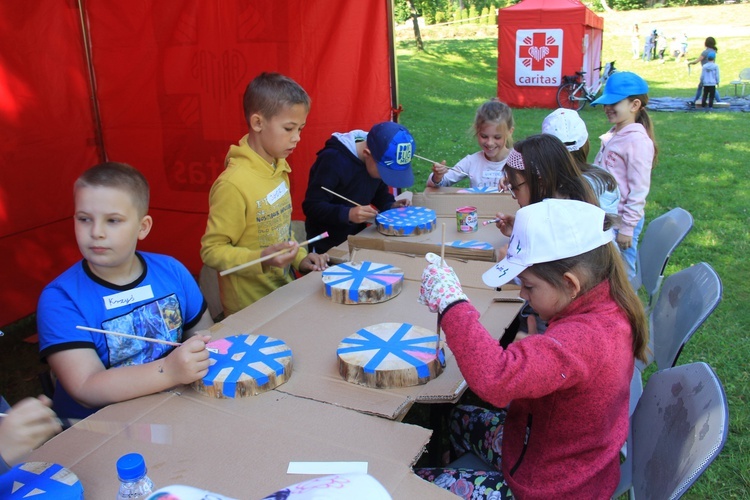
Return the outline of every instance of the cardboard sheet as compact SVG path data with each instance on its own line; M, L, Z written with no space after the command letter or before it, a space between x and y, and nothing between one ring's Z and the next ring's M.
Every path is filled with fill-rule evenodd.
M272 391L257 397L232 400L220 400L174 393L163 393L109 406L65 431L32 453L28 461L46 461L63 464L77 475L83 485L85 497L94 499L115 498L119 484L114 465L122 454L137 452L144 456L150 477L157 488L177 484L197 487L239 499L257 499L284 487L315 476L286 473L290 462L367 462L368 472L380 482L395 499L430 498L455 498L452 494L418 478L409 469L421 454L430 437L430 431L421 427L388 420Z

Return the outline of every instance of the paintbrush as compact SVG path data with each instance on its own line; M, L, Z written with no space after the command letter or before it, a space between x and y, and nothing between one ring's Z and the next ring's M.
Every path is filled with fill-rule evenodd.
M108 335L112 335L144 341L177 347L181 346L183 344L165 340L145 337L113 331L93 328L78 325L76 328L82 330ZM209 352L218 353L218 349L206 347Z
M429 159L425 157L414 154L413 156L424 161L429 162L433 164L441 164L441 162L434 161Z
M282 254L289 252L289 248L280 250L254 260L228 269L220 272L220 276L223 276L256 264L261 263ZM299 243L299 246L304 246L328 237L329 235L327 231L317 236L308 240Z

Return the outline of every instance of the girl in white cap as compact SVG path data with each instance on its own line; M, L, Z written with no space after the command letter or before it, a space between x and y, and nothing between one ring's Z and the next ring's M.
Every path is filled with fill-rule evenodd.
M549 199L518 210L507 257L484 274L485 284L496 288L516 278L521 282L521 294L549 324L546 334L529 336L503 349L480 322L479 313L467 299L453 270L432 257L423 274L419 302L440 313L440 324L459 368L470 388L479 397L500 409L490 410L474 406L455 406L451 416L451 440L457 453L471 451L489 464L481 471L458 469L418 469L416 474L465 498L603 498L611 498L619 481L619 452L628 434L629 387L636 358L644 360L649 332L643 307L628 281L603 210L591 204L573 200Z

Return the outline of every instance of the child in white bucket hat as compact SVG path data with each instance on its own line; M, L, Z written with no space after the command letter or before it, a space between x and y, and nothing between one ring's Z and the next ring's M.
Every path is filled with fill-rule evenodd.
M479 321L480 313L469 303L452 268L430 263L424 271L419 301L441 314L440 324L460 370L474 394L501 410L458 405L451 414L452 443L458 454L472 449L492 466L476 473L465 469L417 469L418 475L448 489L459 483L483 489L482 497L504 498L510 493L516 497L545 498L562 497L611 498L619 479L619 451L628 434L629 386L634 367L634 358L644 359L648 333L644 308L630 285L604 211L591 204L574 200L548 199L518 210L507 257L483 274L485 283L495 288L518 278L522 295L549 324L545 334L527 336L504 349Z

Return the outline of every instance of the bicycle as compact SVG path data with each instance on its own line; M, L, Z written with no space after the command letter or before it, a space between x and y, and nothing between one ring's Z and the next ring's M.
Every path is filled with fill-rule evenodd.
M578 111L582 109L587 102L594 102L598 93L603 87L609 77L616 71L615 66L615 61L607 63L604 67L594 68L597 70L602 70L599 80L594 87L587 87L583 78L586 72L576 72L576 76L563 76L563 82L559 87L557 93L557 102L559 107Z

